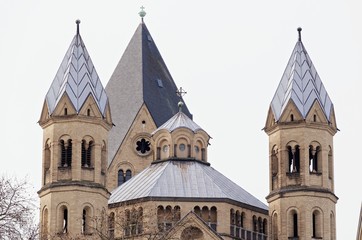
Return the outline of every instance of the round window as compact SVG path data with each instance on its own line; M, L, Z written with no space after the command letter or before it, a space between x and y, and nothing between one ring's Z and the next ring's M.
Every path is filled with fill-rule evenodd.
M145 154L149 152L151 150L150 146L150 142L144 138L141 139L136 142L136 151L141 154Z
M195 151L197 154L200 150L198 146L195 146Z
M163 149L163 152L168 152L169 148L169 146L168 145L164 145L162 149Z
M186 147L185 148L185 144L180 144L179 146L179 150L182 151L184 151Z

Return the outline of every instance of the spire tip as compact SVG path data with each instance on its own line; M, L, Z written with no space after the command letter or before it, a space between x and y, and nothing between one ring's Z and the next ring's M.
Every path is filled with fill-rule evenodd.
M81 22L78 18L75 22L77 25L77 35L79 35L79 25Z
M298 34L298 41L301 41L301 34L302 28L300 27L297 28Z
M146 15L146 12L144 10L145 8L146 7L142 6L140 7L141 11L138 13L141 18L141 19L143 23L143 19Z

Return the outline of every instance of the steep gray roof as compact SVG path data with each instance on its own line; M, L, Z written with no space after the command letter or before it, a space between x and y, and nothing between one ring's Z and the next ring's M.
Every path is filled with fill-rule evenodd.
M78 113L89 95L91 94L94 98L97 105L100 111L104 116L108 98L89 55L84 43L79 33L79 25L78 30L72 41L68 50L47 93L46 100L50 114L52 114L62 96L66 93Z
M197 161L192 161L182 160L178 161L174 160L167 161L153 164L114 190L112 192L108 203L110 204L148 197L169 198L198 198L215 200L218 199L228 199L252 206L262 209L267 210L267 206L242 188L208 165Z
M178 112L178 104L179 99L176 94L177 88L158 50L156 45L143 21L138 27L119 62L106 87L107 94L109 98L113 122L115 125L112 129L109 136L109 161L113 161L112 160L142 105L146 105L157 127L161 126L165 122ZM191 118L192 117L185 104L183 112Z
M332 103L322 82L300 38L296 44L275 94L271 103L271 105L276 121L278 121L290 99L294 102L302 116L305 118L315 101L318 101L327 119L330 120L331 115Z
M162 125L151 134L153 134L162 129L165 129L169 131L170 132L172 132L177 129L182 127L187 128L194 132L198 131L203 129L199 126L185 114L181 111L180 111Z

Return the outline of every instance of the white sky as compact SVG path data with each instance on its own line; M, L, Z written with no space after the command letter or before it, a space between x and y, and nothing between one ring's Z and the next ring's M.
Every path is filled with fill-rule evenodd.
M183 87L188 93L184 98L197 123L213 137L209 151L209 160L214 168L218 170L264 202L269 191L268 174L268 138L263 130L269 105L297 40L297 27L302 26L302 40L334 104L339 130L334 139L335 157L335 192L339 199L337 206L337 234L339 239L355 239L362 197L361 176L361 143L362 129L359 122L362 118L361 96L362 78L362 1L358 0L260 0L250 1L232 0L220 1L192 0L176 1L136 1L126 0L122 1L68 0L56 1L0 0L0 71L2 114L0 125L2 135L0 147L2 154L0 172L21 177L27 175L35 191L40 189L41 175L42 128L37 124L46 93L57 71L76 30L75 19L81 19L80 31L100 78L105 86L140 21L138 14L140 5L145 5L147 14L145 21L177 85Z

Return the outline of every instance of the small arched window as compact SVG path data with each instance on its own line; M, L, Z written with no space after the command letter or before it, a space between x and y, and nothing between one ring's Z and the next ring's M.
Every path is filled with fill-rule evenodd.
M132 178L132 174L131 170L128 170L126 171L125 182L131 179Z
M297 145L293 148L290 146L287 147L288 153L289 162L288 167L288 172L291 173L299 173L300 169L300 147Z
M115 222L115 213L113 212L111 212L109 216L109 221L108 219L109 223L108 222L109 226L109 234L108 234L110 239L114 239Z
M91 167L92 152L93 146L93 141L89 141L89 143L86 142L86 140L82 140L81 148L81 162L83 167Z
M61 158L61 167L71 167L72 159L72 140L70 139L66 140L68 141L60 140Z
M291 210L293 211L290 211L288 219L288 237L293 238L298 238L298 233L299 231L298 226L299 228L298 219L298 214L295 210Z
M68 212L68 208L64 205L59 208L59 215L58 224L59 228L58 232L62 234L68 233L69 219Z
M90 206L89 208L88 206L84 208L82 214L82 234L88 234L90 233L91 225L91 211Z
M125 181L124 178L124 173L122 169L121 168L118 172L118 186L122 185Z
M217 229L216 230L217 226L217 208L213 206L214 207L211 207L210 211L209 224L212 229L216 231Z
M43 211L42 218L42 223L41 228L42 226L41 232L41 234L42 238L40 239L48 239L48 231L49 233L48 226L48 210L46 207Z
M312 237L315 238L322 238L322 225L323 227L322 221L322 217L320 211L316 210L312 213Z

